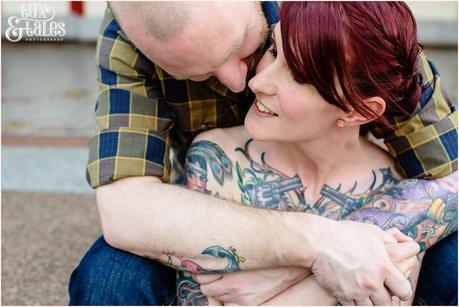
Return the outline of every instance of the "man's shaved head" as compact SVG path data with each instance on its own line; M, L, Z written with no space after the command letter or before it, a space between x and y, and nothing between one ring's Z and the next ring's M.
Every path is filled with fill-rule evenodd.
M245 88L248 69L253 69L261 50L264 45L268 31L267 21L262 11L260 2L245 1L231 2L222 1L176 2L159 1L151 2L114 2L108 2L117 22L127 36L139 50L153 62L170 74L180 79L190 79L194 81L202 81L214 76L234 92L240 92Z
M114 15L117 20L135 19L146 27L151 35L155 38L161 41L168 41L170 38L175 37L182 33L190 19L190 5L193 4L189 2L173 1L156 1L152 2L136 1L110 1L109 5L112 10Z

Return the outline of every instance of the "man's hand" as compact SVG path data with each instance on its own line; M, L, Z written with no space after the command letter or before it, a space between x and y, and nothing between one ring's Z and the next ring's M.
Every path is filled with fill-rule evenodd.
M296 267L285 267L285 268L229 273L223 275L219 274L215 275L193 275L193 279L201 284L201 290L204 295L212 297L226 305L230 304L245 305L259 305L274 297L288 288L302 280L311 273L308 269Z
M409 299L412 293L410 283L391 261L386 250L386 244L393 244L399 241L390 234L373 225L356 222L341 221L324 233L322 237L316 241L317 246L311 269L320 285L339 301L342 305L391 305L391 293L403 300ZM398 250L398 259L405 259L413 256L413 248L403 248Z

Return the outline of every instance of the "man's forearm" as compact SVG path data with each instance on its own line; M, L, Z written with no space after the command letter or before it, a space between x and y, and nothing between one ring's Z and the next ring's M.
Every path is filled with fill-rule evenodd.
M383 194L376 195L374 199L366 204L362 207L350 213L343 218L346 220L351 220L372 223L383 229L387 229L393 227L397 228L417 241L426 244L426 248L431 246L436 242L457 230L457 172L445 177L433 181L423 180L409 180L403 181L388 190Z
M303 258L311 252L311 240L317 236L318 229L327 229L329 221L321 217L245 207L176 186L158 183L156 178L129 178L97 189L97 196L104 235L108 243L118 248L143 256L151 257L179 270L200 273L215 273L236 271L242 269L259 269L290 265L307 266L308 259Z

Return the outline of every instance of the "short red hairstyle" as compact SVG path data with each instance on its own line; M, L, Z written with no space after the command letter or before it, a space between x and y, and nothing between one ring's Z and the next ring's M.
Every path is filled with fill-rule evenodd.
M377 117L378 122L391 126L396 117L411 115L420 97L422 77L417 68L417 58L422 48L417 40L416 22L408 6L402 2L287 2L282 3L280 12L281 32L285 57L294 77L297 82L312 84L326 101L346 111L350 111L349 106L368 118ZM382 116L378 116L362 101L366 98L378 96L386 101L386 110Z

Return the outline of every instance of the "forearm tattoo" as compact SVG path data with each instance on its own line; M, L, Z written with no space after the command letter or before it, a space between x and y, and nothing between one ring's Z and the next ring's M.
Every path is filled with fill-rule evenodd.
M208 299L203 293L202 295L200 284L193 279L189 273L178 271L177 276L176 286L177 292L177 304L181 306L183 305L192 306L196 306L209 305Z
M249 154L250 139L245 144L243 148L239 147L235 149L249 162L248 167L243 167L237 160L235 164L216 143L208 141L200 141L193 144L190 149L186 160L187 186L192 189L215 196L220 197L220 192L209 190L208 182L210 178L223 188L228 181L235 181L239 189L241 204L253 207L286 211L306 212L337 220L351 220L371 223L383 229L395 227L428 247L437 241L457 230L457 175L435 181L415 180L416 179L400 181L395 177L390 168L386 168L373 171L373 180L363 193L356 193L357 182L348 191L341 191L341 185L333 187L326 184L322 186L319 199L313 203L307 202L304 197L305 188L298 176L288 176L267 164L264 152L257 163ZM197 290L196 295L201 299ZM199 289L196 285L193 289Z
M154 257L147 255L144 257L155 259L153 260L158 260L165 265L180 271L199 274L215 274L233 272L241 270L239 264L245 262L245 258L238 255L237 250L232 246L226 249L220 246L211 246L202 251L201 254L210 256L226 260L227 264L224 268L205 268L196 262L188 259L184 259L172 253L164 252L154 256Z
M158 260L165 265L173 268L178 271L176 284L177 294L177 300L179 305L208 305L208 300L206 296L201 293L200 284L193 280L190 273L201 274L215 274L233 272L240 270L239 264L244 262L245 258L238 255L237 251L233 246L226 249L220 246L212 246L206 249L200 254L207 255L226 260L227 263L225 267L220 269L212 268L204 268L195 261L184 259L172 253L162 253L153 257L147 255L146 257L154 260Z
M457 230L457 176L454 174L451 176L433 181L412 179L403 181L392 187L383 193L375 194L371 202L365 205L360 209L348 214L345 219L370 223L378 226L383 229L387 229L393 227L397 228L417 241L425 245L426 248Z

